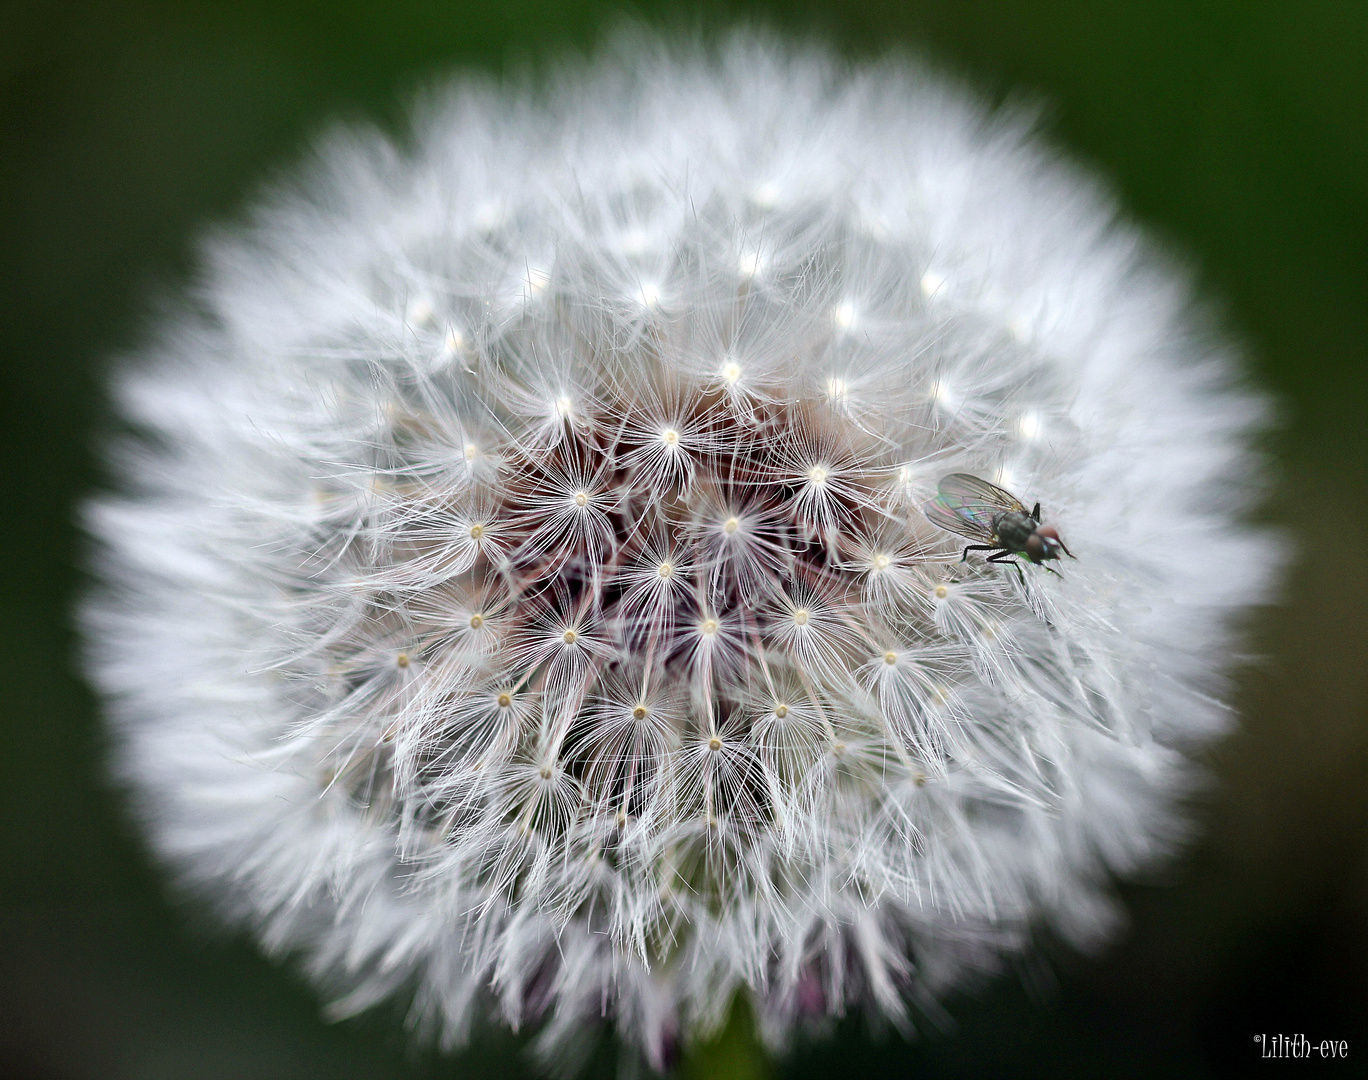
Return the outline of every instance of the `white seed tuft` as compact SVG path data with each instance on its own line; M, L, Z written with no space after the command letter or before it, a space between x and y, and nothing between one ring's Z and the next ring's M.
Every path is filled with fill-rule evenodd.
M549 1055L605 1015L661 1069L671 1039L710 1031L735 986L744 988L772 1045L818 1013L862 1008L906 1025L908 1009L1026 942L1038 920L1079 941L1103 931L1105 873L1138 867L1168 846L1190 749L1222 724L1214 694L1231 648L1227 617L1260 597L1275 559L1263 533L1235 518L1231 492L1252 489L1248 434L1261 409L1188 320L1184 292L1070 166L1055 165L1024 131L897 62L850 77L829 61L739 40L717 58L635 44L535 100L460 87L401 150L355 135L333 148L316 197L269 208L270 228L218 243L199 314L169 327L155 358L125 376L120 397L152 436L140 454L122 452L131 492L91 508L107 588L85 611L93 668L118 731L120 774L140 792L155 845L276 950L298 951L344 1014L416 987L414 1025L458 1043L479 1008L521 1024L542 1011ZM991 565L919 512L941 476L959 470L998 482L1057 526L1077 558L1051 567Z

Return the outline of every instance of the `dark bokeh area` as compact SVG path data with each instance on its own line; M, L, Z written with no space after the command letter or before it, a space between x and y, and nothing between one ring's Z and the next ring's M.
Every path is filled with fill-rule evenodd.
M1285 527L1297 550L1280 604L1255 614L1236 696L1243 727L1209 757L1216 782L1194 809L1202 834L1185 857L1122 889L1132 927L1107 953L1088 959L1044 942L1044 960L948 1003L957 1025L908 1043L849 1024L775 1068L784 1077L1226 1077L1368 1073L1368 573L1362 548L1368 521L1368 11L1360 3L1192 2L814 0L806 4L641 5L633 12L681 27L719 27L742 18L831 42L857 56L893 47L921 53L1000 100L1041 101L1050 137L1109 178L1124 205L1193 268L1227 329L1246 346L1255 379L1279 395L1283 423L1267 444L1279 471L1264 517ZM301 979L212 927L170 895L102 775L103 738L93 697L79 675L69 611L84 582L74 508L102 479L94 450L108 413L101 382L113 356L137 343L160 301L190 280L202 227L235 218L262 182L300 157L312 134L337 116L398 125L410 94L457 66L505 72L568 48L589 48L616 13L593 0L248 0L218 5L187 0L0 2L0 721L0 1077L21 1080L476 1077L530 1074L513 1037L490 1031L457 1060L412 1051L394 1014L327 1026ZM1254 1036L1275 1031L1349 1040L1346 1064L1260 1062Z

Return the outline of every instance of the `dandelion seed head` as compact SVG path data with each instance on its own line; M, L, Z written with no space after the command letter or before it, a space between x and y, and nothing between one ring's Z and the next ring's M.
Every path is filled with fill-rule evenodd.
M430 325L434 319L436 313L431 298L420 294L411 299L405 312L405 320L410 327L422 329Z
M544 294L548 289L550 282L550 275L547 270L539 267L531 267L526 272L524 281L526 290L525 295L529 298L535 298Z
M756 207L762 209L772 209L778 206L782 198L782 187L775 181L765 181L755 185L751 192L751 200Z
M1028 440L1034 440L1041 437L1044 429L1042 419L1038 413L1033 410L1029 410L1021 414L1017 422L1017 429L1022 438Z
M619 240L618 248L621 253L628 256L636 256L650 250L651 244L650 232L641 228L632 228L623 232Z
M1186 750L1217 731L1230 616L1258 598L1276 560L1266 536L1238 520L1231 493L1258 468L1247 447L1262 406L1230 378L1231 360L1190 328L1183 293L1072 167L1055 165L1022 128L893 61L851 78L822 58L740 39L715 57L629 42L543 97L460 86L422 121L409 149L339 142L314 200L272 203L257 230L220 244L199 312L170 327L155 355L122 379L121 400L152 438L125 461L129 492L91 507L107 588L86 606L91 665L118 733L120 775L138 792L158 849L274 948L299 951L341 1015L411 992L415 1026L455 1045L482 1009L519 1025L541 1015L541 1048L554 1058L585 1024L607 1018L659 1068L672 1045L715 1028L734 988L749 994L764 1039L780 1047L797 1027L857 1008L909 1026L910 1008L1024 945L1040 922L1079 942L1105 934L1105 880L1163 854L1188 773ZM995 480L1057 527L1078 557L1051 574L990 564L919 511L956 470ZM1009 312L1038 310L1040 293L1076 299L1020 335Z

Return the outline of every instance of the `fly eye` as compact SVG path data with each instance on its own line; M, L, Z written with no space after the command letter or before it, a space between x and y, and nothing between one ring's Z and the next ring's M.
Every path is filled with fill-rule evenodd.
M1057 542L1059 539L1059 534L1056 528L1049 525L1037 527L1036 534L1048 540Z
M1045 557L1047 549L1046 539L1037 532L1029 537L1024 546L1024 552L1029 559L1038 562Z

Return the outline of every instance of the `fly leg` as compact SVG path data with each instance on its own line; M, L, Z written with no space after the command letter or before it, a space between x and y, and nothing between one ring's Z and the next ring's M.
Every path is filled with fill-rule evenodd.
M972 551L1000 551L999 545L987 545L981 544L979 545L970 545L965 547L961 557L960 562L966 562L968 553Z
M1025 587L1025 579L1020 563L1013 558L1015 553L1007 550L999 550L996 554L988 557L986 561L991 563L1011 565L1017 571L1023 590Z

